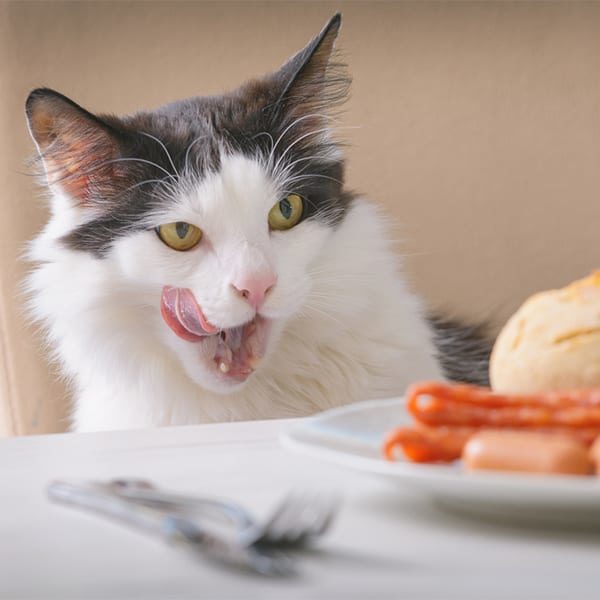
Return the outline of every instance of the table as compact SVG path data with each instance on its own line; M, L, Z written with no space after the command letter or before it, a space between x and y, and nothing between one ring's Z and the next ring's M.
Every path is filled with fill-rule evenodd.
M232 598L249 599L344 598L478 599L487 598L600 598L600 531L533 528L476 520L439 511L410 490L393 489L388 483L291 453L278 444L278 434L292 422L283 420L196 426L126 432L54 435L0 440L0 597L10 599L159 598ZM302 557L299 576L288 580L271 580L219 568L155 539L92 515L49 503L43 489L52 478L110 478L118 476L144 477L179 491L235 498L262 516L291 488L336 488L345 500L333 529L315 551Z

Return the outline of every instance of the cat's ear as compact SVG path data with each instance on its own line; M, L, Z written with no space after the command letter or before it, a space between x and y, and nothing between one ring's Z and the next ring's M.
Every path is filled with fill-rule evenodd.
M30 132L43 162L47 180L50 186L59 186L75 204L85 206L113 195L125 178L125 173L116 160L120 155L119 133L115 128L89 112L61 94L50 89L40 88L31 92L26 102L26 111Z
M337 13L308 45L286 62L275 75L282 88L275 106L289 116L297 118L304 117L314 120L325 120L334 108L346 99L349 90L350 80L344 65L332 60L335 42L341 26L341 14Z

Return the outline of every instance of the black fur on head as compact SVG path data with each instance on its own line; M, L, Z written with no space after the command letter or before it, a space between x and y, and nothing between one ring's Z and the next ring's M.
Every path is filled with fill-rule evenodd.
M91 252L98 257L104 256L115 238L146 227L143 216L159 206L182 185L201 178L206 172L218 170L221 152L236 152L259 158L285 188L281 191L298 193L306 199L304 218L323 219L334 225L342 219L352 196L343 189L344 165L338 145L331 137L330 120L347 95L350 81L343 64L332 60L333 47L341 24L341 15L337 14L311 42L273 74L247 83L232 93L216 97L198 97L173 103L156 110L122 118L106 115L93 115L63 95L46 88L33 90L26 101L26 111L32 136L36 142L49 184L59 186L78 206L94 208L90 220L67 235L63 241L73 249Z

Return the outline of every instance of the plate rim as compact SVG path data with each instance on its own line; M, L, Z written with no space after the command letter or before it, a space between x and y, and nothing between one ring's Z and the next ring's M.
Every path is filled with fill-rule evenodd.
M363 411L387 405L400 405L403 401L403 396L392 398L367 400L332 408L298 420L278 434L281 445L293 452L316 459L321 459L354 471L369 475L376 475L395 480L409 482L431 491L437 487L433 481L442 482L446 485L454 481L468 488L478 487L501 488L507 491L511 488L531 494L543 494L551 492L558 495L563 499L592 500L600 500L600 476L551 475L495 471L468 473L454 465L426 464L416 464L405 461L388 461L365 456L329 446L323 442L302 440L302 431L309 438L311 424L351 412Z

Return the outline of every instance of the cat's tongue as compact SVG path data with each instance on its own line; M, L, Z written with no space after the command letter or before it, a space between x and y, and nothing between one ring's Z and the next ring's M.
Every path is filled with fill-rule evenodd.
M164 286L162 291L161 302L161 313L168 326L180 337L188 341L199 341L202 337L216 333L219 330L207 321L191 290L185 288L181 288L170 286Z
M163 286L161 298L161 313L164 320L173 332L186 341L197 343L202 342L202 356L213 364L223 378L244 382L255 369L258 362L265 354L270 326L269 322L258 314L250 321L242 325L226 329L220 330L207 321L191 290L170 286Z

